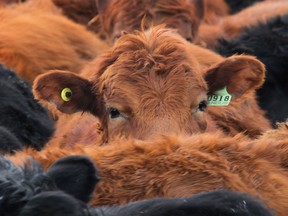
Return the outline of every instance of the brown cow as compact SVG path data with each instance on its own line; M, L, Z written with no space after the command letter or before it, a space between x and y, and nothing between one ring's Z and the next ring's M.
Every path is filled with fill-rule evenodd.
M156 197L183 197L205 191L217 189L226 189L250 193L262 199L280 216L286 216L288 211L288 162L287 158L288 150L288 124L284 125L279 129L269 132L259 139L252 141L241 135L233 137L224 137L218 134L200 134L185 138L166 136L154 141L116 140L110 145L100 147L79 145L75 150L67 150L54 146L48 146L40 152L29 150L17 154L11 158L16 163L21 165L29 154L47 168L60 157L76 154L84 154L90 157L98 167L101 181L95 189L91 204L98 205L124 204L133 201Z
M57 7L61 8L62 11L64 15L68 17L78 23L86 26L87 27L90 20L94 18L97 15L98 11L97 9L95 0L52 0Z
M74 23L63 16L56 7L50 1L38 1L36 5L30 2L8 6L0 9L0 30L0 62L11 68L24 78L32 82L36 76L51 69L57 69L79 71L90 61L96 57L107 45L97 38L94 34L89 32L82 26Z
M100 33L107 37L111 42L120 37L122 31L133 33L135 29L140 31L142 20L144 17L145 21L146 27L152 23L155 25L164 23L171 28L176 28L183 37L190 41L192 41L198 29L200 22L203 18L204 14L204 0L136 0L96 0L97 2L98 16L96 16L93 23L97 26L102 26Z
M196 40L200 44L208 48L214 48L217 44L217 40L223 38L228 39L233 38L240 34L246 27L254 26L262 22L266 23L265 22L270 19L274 17L288 13L288 1L276 0L272 1L266 1L258 3L241 11L236 14L229 16L224 17L216 24L211 25L207 24L200 25Z
M34 83L34 94L40 101L55 105L61 112L70 113L78 111L87 111L100 118L101 124L93 117L86 114L82 119L80 114L67 121L67 116L59 123L56 137L62 139L63 143L69 145L73 142L90 142L95 145L94 137L100 132L96 128L104 129L104 139L113 138L118 136L133 137L139 139L149 139L160 134L182 134L189 135L194 133L215 131L219 129L231 135L243 132L252 137L260 134L271 126L256 103L254 92L264 81L264 67L261 62L250 56L233 56L229 58L224 58L213 52L190 43L171 30L162 28L159 26L145 33L123 35L109 51L100 56L85 69L80 76L69 72L55 71L39 76ZM228 91L232 96L232 100L229 106L221 107L209 107L206 111L207 101L207 93L210 94L226 86ZM65 102L61 97L61 91L66 88L70 88L73 92L68 94L69 98Z

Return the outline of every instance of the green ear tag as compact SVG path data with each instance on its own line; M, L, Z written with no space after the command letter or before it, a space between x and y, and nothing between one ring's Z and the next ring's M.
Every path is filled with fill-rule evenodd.
M61 92L61 97L63 101L67 102L71 100L72 94L72 90L69 88L64 88Z
M224 88L214 92L213 94L209 95L208 96L208 106L225 106L229 105L230 102L232 97L227 91L226 87L224 87Z

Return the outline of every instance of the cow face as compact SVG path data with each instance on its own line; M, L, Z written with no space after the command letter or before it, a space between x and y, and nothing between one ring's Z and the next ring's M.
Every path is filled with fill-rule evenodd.
M193 44L195 53L191 53L190 44L172 31L158 27L147 32L136 35L127 34L117 41L114 48L96 60L95 64L90 72L83 73L82 77L68 72L55 71L39 76L34 85L34 92L37 98L53 104L60 110L67 113L72 113L76 111L89 111L100 118L104 127L111 138L118 135L129 136L140 139L150 139L156 135L167 134L189 134L215 130L215 123L207 112L207 94L226 87L233 100L260 86L263 82L264 76L264 65L253 57L245 56L234 56L220 61L207 68L203 67L197 56L197 48Z

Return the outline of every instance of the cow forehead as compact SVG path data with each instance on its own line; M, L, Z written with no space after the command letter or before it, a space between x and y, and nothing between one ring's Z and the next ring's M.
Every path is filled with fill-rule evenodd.
M107 67L108 69L104 72L102 77L117 77L123 75L128 75L132 76L131 78L139 76L145 77L153 75L164 78L173 76L184 77L188 74L197 79L203 76L200 66L196 59L187 47L190 44L184 40L181 36L171 29L165 29L160 26L139 34L137 35L125 35L121 37L114 47L112 53L114 59L116 59L112 64Z
M207 88L203 78L186 64L172 65L166 65L160 62L160 63L155 62L151 63L149 59L143 59L134 64L127 63L120 61L108 68L103 75L105 76L104 86L104 90L103 92L107 101L126 103L132 106L131 103L146 105L146 106L150 108L154 106L159 108L161 103L161 107L173 106L174 108L184 106L188 107L191 106L192 100L200 95L203 96L203 92L206 93ZM194 103L199 103L199 100Z

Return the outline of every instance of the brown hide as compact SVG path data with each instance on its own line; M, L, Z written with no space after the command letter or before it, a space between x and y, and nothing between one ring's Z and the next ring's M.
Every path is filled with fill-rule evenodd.
M265 22L270 19L276 16L282 15L288 12L288 1L280 0L270 0L261 2L247 8L233 15L224 17L216 24L208 25L210 24L204 24L200 25L196 40L198 44L200 44L208 48L214 48L217 44L217 40L221 38L230 39L235 37L240 34L244 28L254 26L261 22Z
M233 137L224 137L218 134L199 134L187 138L163 137L151 142L147 141L117 140L113 144L100 147L91 146L87 147L80 145L73 150L67 150L54 146L48 146L39 153L31 149L12 157L16 164L21 164L29 154L47 168L57 159L68 155L79 154L85 154L92 158L99 170L101 180L95 189L91 203L93 205L102 205L123 204L133 201L156 197L179 197L190 196L199 192L225 188L235 191L248 192L263 199L271 208L275 210L278 216L286 216L288 211L288 162L287 158L288 150L288 126L284 125L279 129L268 132L258 139L252 141L241 135Z
M86 64L97 56L107 45L104 43L93 34L88 32L84 27L74 23L61 15L56 7L47 1L40 1L35 4L31 2L20 4L11 5L11 7L0 8L0 15L1 19L0 26L1 30L0 35L0 59L1 63L11 68L15 71L22 77L32 82L36 76L45 72L51 69L57 69L76 71L80 71Z
M167 27L173 28L177 29L180 34L189 41L193 40L198 29L198 27L204 15L204 0L136 0L96 0L99 16L95 17L94 25L103 27L100 33L107 37L109 41L113 42L121 36L121 32L124 31L132 33L136 30L140 30L142 21L144 17L145 27L149 27L153 24L156 25L165 23Z
M171 30L162 28L158 26L148 32L135 35L129 34L122 36L116 43L114 47L100 56L83 70L80 76L68 72L54 71L38 77L34 83L34 94L44 104L52 104L62 111L68 113L88 111L101 119L101 129L104 133L103 141L120 136L129 137L146 140L162 134L176 134L189 135L193 133L210 132L218 130L224 131L231 135L241 132L253 137L260 134L270 127L269 123L255 101L254 90L264 82L264 65L252 56L235 56L224 58L208 50L189 43ZM67 117L60 119L58 128L56 132L57 142L66 143L67 147L73 145L74 134L78 134L75 140L82 139L93 145L100 144L88 136L96 137L99 132L96 128L98 119L90 115L85 114L72 117L71 121L67 121ZM206 107L208 92L220 89L226 86L233 99L228 107ZM72 99L66 102L61 99L61 90L69 87L72 91ZM92 122L91 117L97 123L86 125L80 122ZM83 128L92 133L80 133ZM65 136L61 142L63 131L67 132Z
M229 7L225 1L226 0L204 0L205 8L204 23L210 24L214 24L219 22L220 19L224 17L228 15L229 15Z

